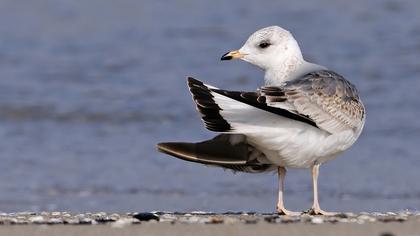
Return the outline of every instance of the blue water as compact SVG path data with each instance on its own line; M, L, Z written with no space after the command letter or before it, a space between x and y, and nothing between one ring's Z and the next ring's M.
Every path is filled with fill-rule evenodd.
M4 0L0 4L0 212L45 210L88 211L141 211L158 210L181 211L197 210L214 211L273 211L276 202L277 178L274 174L262 175L239 174L186 162L158 153L154 144L163 141L195 141L211 138L214 134L204 129L186 87L185 77L191 75L219 87L240 90L253 90L262 84L262 71L244 62L220 62L219 57L227 51L239 48L251 32L262 27L278 24L292 31L299 42L306 58L335 70L356 84L367 109L367 120L363 134L355 145L339 158L321 167L320 184L321 206L327 210L344 211L383 211L409 209L420 210L420 118L420 57L420 1L381 1L249 1L133 1L127 0L53 1L23 1ZM307 210L311 205L312 188L309 170L290 170L286 182L286 206L294 210Z

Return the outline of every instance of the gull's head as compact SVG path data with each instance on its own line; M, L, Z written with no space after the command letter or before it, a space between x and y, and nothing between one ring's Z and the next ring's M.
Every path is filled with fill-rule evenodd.
M271 26L259 30L252 34L245 43L239 50L232 51L227 53L222 56L221 60L241 59L257 66L265 70L267 70L281 66L285 66L285 62L289 59L294 59L303 60L298 44L290 32L278 26Z

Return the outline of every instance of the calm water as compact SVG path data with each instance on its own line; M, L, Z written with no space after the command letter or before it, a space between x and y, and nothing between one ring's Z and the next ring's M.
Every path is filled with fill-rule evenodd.
M420 210L420 98L420 1L331 1L240 1L180 1L176 2L91 0L87 1L26 1L2 0L0 6L0 209L7 212L30 210L106 211L191 210L222 211L231 210L274 211L277 181L275 174L261 175L237 174L182 161L156 152L155 144L160 141L193 141L206 139L214 135L203 128L185 84L185 76L191 75L223 88L253 90L262 84L262 72L245 62L222 62L218 59L226 51L239 48L250 33L261 27L277 24L292 30L300 43L306 58L340 72L359 87L368 115L364 131L358 142L345 154L321 168L320 185L321 205L328 210L349 211ZM288 171L286 205L293 210L308 209L311 204L312 188L309 170Z

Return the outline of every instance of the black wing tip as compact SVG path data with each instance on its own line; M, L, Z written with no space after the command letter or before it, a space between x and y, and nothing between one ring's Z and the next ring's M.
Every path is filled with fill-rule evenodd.
M199 85L203 86L204 84L204 83L190 76L187 77L187 82L190 88L191 86L192 85Z
M214 101L213 97L214 97L211 93L212 90L209 88L202 82L192 77L187 77L188 85L197 109L201 115L202 119L204 122L207 129L211 131L218 132L225 132L232 131L232 127L223 117L220 113L221 109L219 105Z

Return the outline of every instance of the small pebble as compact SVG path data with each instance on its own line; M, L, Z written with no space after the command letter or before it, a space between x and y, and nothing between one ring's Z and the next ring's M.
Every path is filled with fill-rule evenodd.
M35 216L31 217L27 220L29 220L29 222L36 224L46 223L45 222L44 217L40 215L41 216Z
M79 219L76 219L73 218L69 219L65 219L64 222L66 224L76 225L80 223Z
M370 213L374 216L385 216L387 215L379 212L372 212L374 213Z
M133 215L133 217L141 221L147 221L154 220L159 221L159 216L155 214L146 212L144 213L140 213Z
M359 220L370 222L375 222L376 220L375 218L367 215L361 215L357 217Z
M211 217L208 223L215 224L220 224L224 222L223 218L221 217Z
M79 219L79 223L82 224L93 224L94 222L94 220L90 218L87 217Z
M314 217L311 219L311 223L314 224L320 224L324 223L324 222L323 218L319 217Z
M63 222L63 220L59 218L53 218L49 219L47 223L50 224L62 224Z
M171 214L164 214L160 216L160 221L163 222L175 222L177 218L177 217Z
M347 213L339 213L336 215L334 216L341 218L348 218L355 217L356 215L356 214L349 212L345 212Z
M58 216L62 214L59 212L53 212L52 211L51 216Z
M108 217L114 221L118 220L119 218L120 220L120 215L115 213L112 214Z

